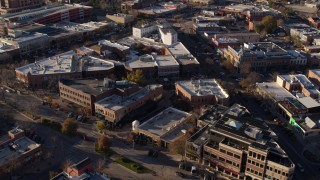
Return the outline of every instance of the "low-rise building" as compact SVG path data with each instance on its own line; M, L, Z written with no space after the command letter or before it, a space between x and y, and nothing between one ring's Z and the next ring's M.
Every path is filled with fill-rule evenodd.
M305 57L297 52L289 52L275 44L271 42L260 42L256 43L250 43L246 44L245 42L243 46L233 47L229 46L223 50L223 56L231 62L235 67L240 68L242 65L247 63L251 65L251 67L257 70L263 71L267 71L271 68L281 69L282 68L287 68L291 66L302 66L306 65L306 61Z
M189 51L181 42L177 42L179 43L176 43L166 47L165 52L165 54L171 54L176 60L179 64L180 70L180 75L189 75L192 73L198 73L200 69L200 64L198 61Z
M32 88L36 88L47 87L50 82L56 82L60 79L72 79L95 78L104 78L114 73L114 65L112 62L94 57L85 55L80 55L73 51L69 51L64 53L51 57L43 59L39 61L20 67L15 70L17 80L21 81L28 87Z
M115 125L131 112L144 105L147 101L152 100L150 101L155 101L161 98L162 97L163 89L162 85L158 84L156 85L149 85L127 96L125 95L118 95L114 94L99 101L95 103L95 110L96 116L100 117L100 118L105 120L114 125Z
M212 171L218 171L232 178L250 178L263 179L263 177L273 177L279 179L292 179L295 170L295 166L286 153L276 142L277 137L275 133L271 131L267 125L256 119L245 117L238 117L226 114L215 123L204 127L191 137L188 141L187 151L191 149L195 149L201 152L202 150L201 160L200 162ZM193 146L196 144L200 146Z
M15 38L0 38L0 42L3 43L18 47L19 47L20 55L25 55L36 52L39 50L44 50L48 48L49 48L50 41L48 36L47 34L39 33L22 33L21 35Z
M312 69L307 72L307 77L314 82L319 86L320 86L320 69Z
M156 76L161 77L175 76L179 76L179 64L176 60L171 54L165 55L158 55L153 53L152 55L147 54L139 57L139 58L131 60L132 61L127 61L125 65L127 70L132 71L138 70L138 69L142 70L144 74L148 77L152 77Z
M49 5L34 9L31 11L25 11L17 13L1 15L0 19L7 23L10 28L11 24L17 23L30 22L34 22L42 24L51 24L64 21L79 21L87 19L91 17L92 9L92 7L78 4L71 4L73 5L65 4L58 4L53 5Z
M319 87L312 83L305 75L301 74L295 74L291 75L278 75L276 81L281 87L283 87L294 95L298 97L304 97L302 96L311 97L315 99L318 99L320 93L318 89L319 89Z
M11 130L9 130L7 135L2 135L1 140L2 140L0 146L0 166L1 171L5 173L8 169L12 168L12 164L13 164L17 167L21 166L22 165L28 164L33 161L40 158L42 151L41 145L37 143L25 136L25 134L23 130L16 128Z
M118 55L119 57L124 58L130 53L130 47L116 43L114 43L108 40L102 40L98 41L98 44L91 47L95 52L101 55L105 55L105 52L108 51L109 51Z
M159 145L163 147L170 147L170 144L175 143L179 139L184 136L187 132L194 128L194 124L190 123L191 114L171 107L169 107L153 117L149 119L137 127L134 132L140 135L147 137L149 141Z
M222 38L234 38L238 40L241 44L246 43L250 43L259 42L260 40L260 35L258 33L252 32L246 32L242 33L218 33L214 35L212 39L213 41Z
M225 90L221 87L215 79L198 79L200 80L181 81L177 81L175 85L176 93L176 94L181 96L185 98L189 101L191 105L196 106L204 105L209 104L218 104L227 105L228 103L229 96Z
M174 29L170 28L159 28L160 38L161 36L162 42L162 43L166 45L170 45L174 44L178 42L178 35L176 31Z
M5 43L0 43L0 62L3 61L1 62L5 61L9 61L13 59L21 57L20 56L19 47L17 46L12 45Z
M95 170L92 160L87 157L87 158L84 159L76 163L71 165L64 171L60 173L54 177L49 180L65 180L84 179L104 180L108 180L108 178L98 173L94 172Z
M116 94L122 96L127 96L139 90L139 87L134 83L126 81L114 81L110 79L105 78L104 80L93 79L79 80L73 80L61 79L59 82L60 98L70 101L88 109L93 115L95 112L94 103L106 97Z
M107 19L108 19L115 22L119 24L123 24L126 25L131 24L135 21L135 17L132 15L120 13L116 13L118 14L108 15L106 15Z

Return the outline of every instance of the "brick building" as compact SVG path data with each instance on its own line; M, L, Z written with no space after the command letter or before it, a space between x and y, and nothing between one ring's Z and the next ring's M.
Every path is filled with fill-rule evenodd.
M10 130L7 135L2 135L1 138L2 140L0 144L0 171L6 171L8 167L9 168L12 168L12 163L14 163L16 167L18 167L25 164L28 164L34 160L35 160L41 157L42 151L41 145L37 143L25 136L25 132L20 129L17 128Z
M83 80L60 80L59 82L60 98L70 101L90 110L93 115L95 113L95 109L94 103L106 97L116 94L120 96L127 96L139 90L138 85L134 83L126 81L114 81L110 79L105 78L104 80L91 79Z
M163 89L162 85L158 84L156 85L149 85L131 94L126 96L124 95L117 95L115 94L105 98L95 103L95 112L98 117L107 121L111 124L116 125L124 117L138 108L144 105L147 101L151 100L154 101L158 100L162 97Z
M175 85L176 94L181 96L189 101L189 103L193 106L197 106L211 104L218 104L227 105L228 103L229 96L216 81L215 79L201 79L199 80L181 81L177 81Z
M195 134L187 141L186 152L193 153L199 151L201 155L200 162L213 171L219 171L231 178L248 179L264 179L268 178L283 179L292 179L293 177L295 166L291 161L285 151L276 143L275 139L277 139L276 134L269 130L269 128L259 121L246 117L237 117L229 114L225 114L216 121L213 121L213 123L204 127Z
M0 1L1 5L0 14L4 14L20 12L20 11L28 9L34 9L43 6L45 2L44 0L34 0L28 1L10 0L2 0Z
M73 51L69 51L64 53L51 57L20 67L15 70L17 79L22 82L28 87L33 88L38 88L47 87L51 83L58 82L59 79L72 79L95 78L104 78L114 73L114 65L111 61L104 60L90 56L78 54Z

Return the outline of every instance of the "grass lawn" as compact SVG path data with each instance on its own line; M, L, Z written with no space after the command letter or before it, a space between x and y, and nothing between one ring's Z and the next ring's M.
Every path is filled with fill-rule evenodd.
M153 171L151 170L146 168L139 164L124 157L120 157L115 160L115 162L116 162L121 165L135 172L140 173L150 173Z

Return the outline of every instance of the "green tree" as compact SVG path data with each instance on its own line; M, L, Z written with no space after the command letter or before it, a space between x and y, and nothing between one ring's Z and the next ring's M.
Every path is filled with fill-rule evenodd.
M64 135L65 134L72 136L76 135L78 126L77 122L70 118L68 118L64 120L62 124L61 131Z
M111 140L107 137L105 135L101 135L98 139L96 145L96 150L99 152L107 152L110 148L112 144Z
M277 23L276 19L272 16L268 15L269 16L264 17L260 23L264 25L264 30L268 33L272 32L276 27L277 29Z
M123 78L126 80L137 83L137 84L142 85L145 83L145 78L143 74L143 71L139 69L132 72L128 73L127 74L126 78Z
M97 129L101 131L102 130L106 128L105 122L103 121L98 121L96 124Z

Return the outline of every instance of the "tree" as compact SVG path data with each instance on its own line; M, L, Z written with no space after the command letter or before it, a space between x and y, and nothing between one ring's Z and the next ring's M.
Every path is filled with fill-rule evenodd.
M169 146L169 152L172 154L178 154L182 156L183 157L185 153L186 142L188 138L192 135L191 131L188 132L183 136L177 140L173 143L172 142Z
M60 168L64 169L62 170L66 172L68 168L72 165L70 160L68 158L67 160L63 162L62 167Z
M59 173L55 171L49 171L49 179L51 179L58 175Z
M70 118L68 118L64 120L62 124L61 131L64 135L65 134L72 136L76 135L78 126L77 122L76 122L72 119Z
M240 66L240 73L246 75L250 73L251 71L252 66L251 63L247 62L248 63L242 63Z
M226 60L225 62L224 60L223 66L228 70L232 70L234 67L232 63L231 64L230 60Z
M111 140L107 137L105 135L101 135L98 139L97 144L96 142L97 151L100 152L107 152L110 148L112 144Z
M95 168L96 172L97 172L101 173L103 170L105 163L105 159L99 159L96 163L96 170Z
M106 129L106 126L104 121L98 121L96 124L97 129L101 131L101 130Z
M139 69L132 72L128 73L127 74L126 78L123 78L129 81L134 82L140 85L143 85L145 82L145 76L144 78L143 71Z
M244 79L243 79L239 82L240 86L244 87L245 88L249 88L254 85L261 80L261 75L256 72L250 72L250 74Z
M264 17L260 23L256 25L255 26L255 31L259 33L264 32L269 33L274 31L277 27L277 20L273 17L269 15L265 17Z

